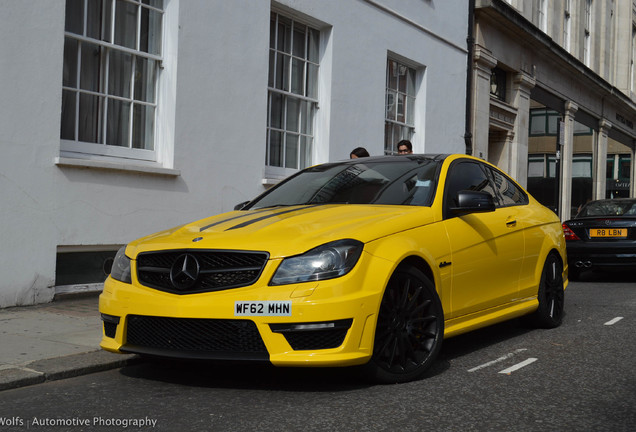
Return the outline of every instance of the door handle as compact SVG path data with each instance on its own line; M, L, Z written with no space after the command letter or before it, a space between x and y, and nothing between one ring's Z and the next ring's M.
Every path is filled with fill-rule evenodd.
M515 227L517 223L517 221L516 219L506 220L506 226L510 228Z

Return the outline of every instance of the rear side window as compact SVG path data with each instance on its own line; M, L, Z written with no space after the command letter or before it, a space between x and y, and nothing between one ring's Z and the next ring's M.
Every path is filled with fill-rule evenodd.
M498 193L501 206L505 206L524 205L528 203L528 198L526 193L520 188L509 178L500 172L489 167L487 168L492 174L496 189Z

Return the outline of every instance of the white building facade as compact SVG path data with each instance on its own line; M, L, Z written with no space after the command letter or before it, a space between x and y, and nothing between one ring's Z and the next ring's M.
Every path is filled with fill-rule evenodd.
M397 139L410 138L417 153L465 153L468 4L462 0L435 2L391 0L230 0L0 0L0 150L0 307L48 302L57 294L99 290L105 274L101 268L121 245L147 234L232 209L236 203L250 199L298 169L317 163L346 159L353 148L363 146L373 155L394 153Z

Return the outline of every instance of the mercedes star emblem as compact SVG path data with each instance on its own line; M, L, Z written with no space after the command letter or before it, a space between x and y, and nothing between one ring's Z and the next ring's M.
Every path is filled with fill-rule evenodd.
M170 278L174 287L180 290L185 290L191 288L196 282L199 275L200 267L196 257L190 254L183 254L178 257L172 266L170 273Z

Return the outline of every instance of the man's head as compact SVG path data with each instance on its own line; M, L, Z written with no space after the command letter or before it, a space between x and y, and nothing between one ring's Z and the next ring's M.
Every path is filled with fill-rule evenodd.
M408 140L404 139L406 140L401 140L397 145L398 154L402 155L403 154L411 154L413 153L412 148L412 143Z

